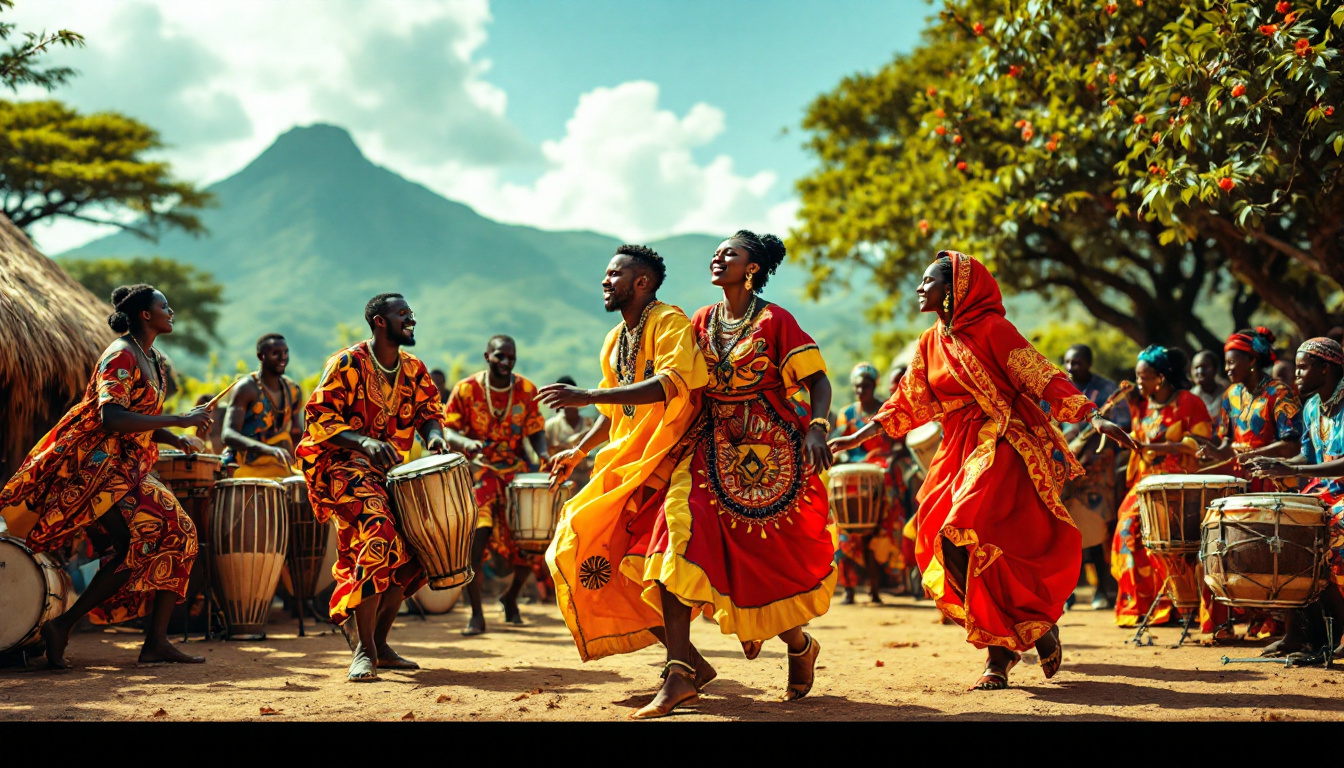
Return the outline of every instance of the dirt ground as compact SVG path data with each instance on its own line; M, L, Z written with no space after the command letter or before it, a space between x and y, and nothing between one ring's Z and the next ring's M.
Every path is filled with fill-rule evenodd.
M498 612L487 613L492 632L471 639L459 636L467 615L462 606L428 620L403 615L392 634L394 647L424 667L415 673L384 672L380 682L358 685L344 682L348 651L339 632L297 636L295 623L275 613L264 641L190 642L190 650L208 657L200 666L136 666L139 634L109 629L75 635L68 652L77 669L57 673L34 668L0 670L0 720L621 720L653 695L663 655L658 648L581 665L555 606L522 606L527 627L505 627ZM1061 620L1066 663L1053 681L1045 681L1035 665L1015 668L1010 691L967 692L981 667L983 654L965 643L959 627L940 624L931 602L889 597L885 606L837 604L831 611L808 628L822 644L816 687L808 698L790 704L779 701L785 682L784 645L772 642L755 662L745 661L736 642L705 621L696 621L692 638L721 673L695 708L668 720L918 720L948 717L959 719L1162 720L1344 720L1344 676L1339 669L1287 668L1277 664L1220 664L1220 658L1254 656L1262 642L1222 648L1171 647L1180 629L1157 628L1152 647L1124 643L1134 633L1114 627L1111 614L1079 607Z

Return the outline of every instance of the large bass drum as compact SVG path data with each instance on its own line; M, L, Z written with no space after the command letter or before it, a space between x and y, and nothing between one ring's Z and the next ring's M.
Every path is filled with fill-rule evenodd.
M35 553L18 540L0 536L0 653L39 643L41 626L63 613L71 593L71 579L48 553Z
M1317 599L1328 583L1329 532L1324 501L1316 497L1287 493L1262 493L1232 496L1214 501L1204 522L1201 554L1205 582L1218 600L1235 607L1286 609L1304 607Z
M443 590L468 584L474 576L471 555L477 517L472 477L467 459L461 454L423 456L388 473L388 487L394 504L398 530L425 570L431 589Z
M219 480L216 491L216 507L212 526L215 581L225 616L229 639L260 639L265 637L265 627L287 553L288 537L288 516L285 488L274 480L257 478Z

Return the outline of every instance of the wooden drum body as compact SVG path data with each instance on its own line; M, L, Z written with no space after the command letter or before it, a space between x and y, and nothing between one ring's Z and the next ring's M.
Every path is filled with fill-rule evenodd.
M40 641L40 630L43 625L63 613L72 591L69 575L58 565L55 559L46 553L34 553L20 540L0 536L0 653L34 644Z
M163 483L175 496L198 530L198 541L205 543L209 542L210 514L215 493L215 483L223 474L222 456L210 454L193 454L189 456L183 452L175 450L161 450L154 471Z
M468 584L474 575L471 559L471 550L477 518L472 476L466 458L459 454L424 456L395 469L388 474L388 485L395 509L398 529L425 570L431 589L443 590Z
M1201 552L1205 582L1219 601L1233 606L1286 609L1303 607L1315 601L1328 583L1328 554L1329 534L1324 500L1298 494L1264 493L1233 496L1215 501L1203 526L1203 546Z
M931 422L911 430L906 436L905 441L912 457L923 474L927 475L928 471L941 444L942 436L941 424L937 422Z
M1198 610L1201 602L1201 586L1203 573L1197 553L1185 552L1155 552L1150 553L1152 558L1163 565L1168 575L1168 587L1174 606L1184 614L1189 615Z
M1146 477L1135 486L1138 502L1143 543L1152 552L1198 552L1200 548L1202 523L1207 509L1213 501L1244 491L1246 484L1244 480L1228 475L1197 475L1166 474Z
M559 517L564 505L575 494L575 484L569 480L554 490L550 489L550 477L548 473L524 473L515 476L508 488L507 521L514 540L520 549L526 552L541 553L545 551L554 536Z
M286 491L278 481L260 478L237 478L218 481L216 485L216 506L212 524L212 557L215 583L224 612L229 639L259 639L265 636L264 630L288 549L288 517Z
M289 577L289 587L292 594L310 597L315 594L328 544L328 526L317 521L309 497L305 478L301 476L286 477L280 481L285 491L288 515L289 539L286 561L286 570Z
M882 520L886 498L884 482L885 470L877 465L866 463L852 463L833 466L828 473L827 488L832 514L840 530L847 533L865 534L874 530Z

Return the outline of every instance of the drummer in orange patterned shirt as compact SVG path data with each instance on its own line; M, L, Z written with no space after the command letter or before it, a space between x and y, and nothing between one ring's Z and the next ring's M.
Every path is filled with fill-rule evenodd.
M514 566L514 580L501 599L507 624L523 625L516 598L541 557L523 555L514 541L506 519L507 487L517 473L528 471L523 454L523 439L527 439L544 467L550 462L544 432L545 424L537 403L537 388L531 381L512 372L517 358L515 341L505 334L490 338L484 355L488 369L457 383L445 406L446 437L454 449L472 458L479 514L471 561L479 574L486 547L493 541L496 550ZM462 635L479 635L487 630L482 608L480 579L474 579L466 585L473 613Z
M448 452L440 422L441 398L423 362L402 348L415 345L413 312L401 294L379 294L366 304L365 315L373 337L335 354L327 362L320 381L306 405L307 431L294 453L305 476L315 515L322 524L334 518L337 529L337 560L331 571L337 582L330 603L331 622L342 626L353 615L358 638L347 680L366 683L377 679L377 669L419 669L417 664L398 655L386 641L402 601L426 583L425 573L395 528L386 488L387 471L407 458L417 431L430 451Z

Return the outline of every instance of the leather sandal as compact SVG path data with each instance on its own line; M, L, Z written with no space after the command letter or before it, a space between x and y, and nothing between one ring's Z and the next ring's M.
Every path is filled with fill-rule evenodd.
M680 699L663 706L656 706L657 696L654 701L631 714L629 718L633 720L655 719L670 715L677 708L683 706L691 706L697 704L699 693L694 686L695 670L690 664L677 660L670 660L665 665L661 676L665 681L670 674L676 674L686 679L691 685L691 690Z
M1015 652L1002 672L996 670L988 663L979 680L969 690L991 691L1008 689L1008 673L1021 661L1021 654Z
M1062 664L1062 643L1059 636L1058 626L1056 624L1047 634L1052 635L1055 642L1055 649L1048 655L1041 655L1039 663L1046 679L1052 678L1058 671Z
M807 643L804 649L796 654L790 650L788 654L788 662L789 680L784 699L786 701L792 701L805 697L812 689L815 679L815 665L820 649L819 643L810 634L804 633ZM807 679L800 679L805 674Z

